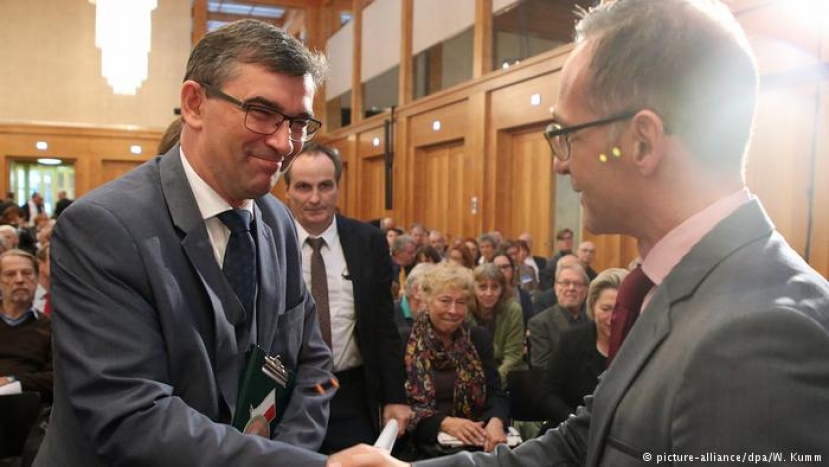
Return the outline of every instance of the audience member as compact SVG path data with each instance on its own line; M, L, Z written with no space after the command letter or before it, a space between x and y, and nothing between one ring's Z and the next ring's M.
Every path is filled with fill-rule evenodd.
M37 391L44 403L51 403L53 396L52 350L51 343L52 330L50 317L35 310L32 305L37 284L37 266L35 258L27 252L17 249L10 249L0 255L0 291L2 295L0 299L0 339L0 386L19 383L20 391Z
M157 154L165 154L177 144L179 144L180 137L183 125L183 121L179 116L169 124L161 138L157 147Z
M475 262L471 253L462 240L453 241L453 243L449 248L447 252L447 260L468 268L471 270L475 268Z
M385 233L388 245L390 252L396 238L403 234L401 230L396 228L390 228L386 230L385 229Z
M624 269L617 268L604 270L590 284L587 299L587 316L591 320L588 325L572 328L562 334L557 351L553 355L542 383L539 406L543 416L548 422L544 430L558 426L583 403L584 397L592 393L598 382L598 377L606 369L608 349L610 338L610 321L619 286L628 272Z
M546 258L542 256L533 255L533 240L531 234L527 232L525 232L519 235L518 240L524 241L527 246L528 256L526 262L532 266L533 266L537 277L540 277L540 273L546 266Z
M430 263L435 264L442 262L443 259L437 250L428 244L424 244L417 248L415 252L415 259L414 264L426 263Z
M410 336L413 323L423 311L425 304L422 291L422 283L425 277L436 265L429 263L421 263L414 266L406 278L404 286L404 293L402 299L395 303L395 321L403 343L404 350Z
M410 414L404 389L405 375L401 342L394 321L391 291L392 268L386 242L380 230L334 212L339 199L339 186L343 167L337 150L311 142L294 159L285 174L287 203L294 217L302 251L303 275L306 285L313 292L323 338L332 350L334 374L339 382L339 389L332 400L327 432L320 452L330 453L361 443L373 443L388 420L396 419L402 436Z
M492 263L496 265L504 276L508 288L510 288L512 297L518 302L521 308L523 320L522 322L525 330L528 321L534 314L532 299L529 293L519 286L515 268L515 263L512 257L506 253L503 247L498 249L493 257Z
M557 262L564 256L572 254L573 240L573 231L569 228L565 228L558 231L555 238L556 244L556 253L550 258L546 262L545 268L541 270L539 277L539 282L542 289L550 288L555 275Z
M409 235L400 235L395 240L391 248L392 268L392 295L397 299L402 298L402 286L405 282L406 275L409 269L414 265L416 245L414 240Z
M489 452L498 444L506 441L505 431L508 421L508 403L502 391L494 360L492 342L488 333L482 328L469 326L466 321L467 307L473 296L474 279L469 269L442 262L433 268L425 278L422 288L427 310L416 320L406 349L405 360L407 374L406 389L413 413L408 429L421 457L428 457L441 450L436 446L438 433L443 432L455 437L465 445L478 447Z
M446 252L447 241L443 233L437 230L430 230L428 237L428 242L441 256L442 259Z
M473 258L475 266L480 263L481 254L479 245L476 239L471 237L466 237L463 241Z
M537 368L546 368L550 360L555 353L562 333L573 326L586 324L588 319L584 309L588 279L581 265L577 264L565 265L557 269L554 289L557 297L557 304L543 311L531 319L528 324L531 366Z
M67 208L72 204L73 200L68 198L65 190L60 190L57 194L58 198L52 218L57 219L63 211ZM163 154L167 152L165 151L163 152L158 152L158 154Z
M33 301L33 307L36 311L47 315L51 315L50 275L51 271L50 268L49 247L48 242L37 251L36 257L38 268L38 272L37 285Z
M505 243L506 251L512 260L516 271L516 281L518 285L522 290L527 292L529 296L535 295L538 291L538 279L536 271L533 267L535 263L529 257L529 249L525 241L520 240L516 240ZM527 264L528 259L531 264Z
M513 298L514 287L508 282L500 267L492 263L486 263L475 267L474 276L475 281L474 290L475 299L471 305L472 313L470 317L472 323L486 328L492 336L495 360L498 366L498 371L501 378L502 386L506 386L508 371L521 367L524 341L524 327L521 308L520 304Z
M478 244L480 251L480 257L477 264L481 264L491 262L493 256L499 244L496 238L490 234L482 234L478 239Z
M427 242L428 233L422 224L418 223L413 223L408 233L415 243L416 247L426 244Z
M580 244L577 249L577 256L587 275L590 281L596 278L597 273L590 265L595 255L595 246L593 242L585 241Z
M284 458L298 465L325 462L325 456L315 452L323 441L332 391L317 392L317 385L331 381L331 354L319 331L314 303L302 280L302 259L290 211L270 194L284 164L313 136L321 124L311 118L314 92L323 81L324 59L278 28L256 20L240 20L206 33L191 52L180 94L183 124L179 145L121 177L83 196L61 215L51 240L52 295L56 378L52 419L34 466L171 465L265 465ZM295 372L295 387L278 423L272 415L268 439L244 434L231 425L240 396L239 385L248 352L257 344L265 354L279 355L286 368Z
M22 211L24 221L27 226L33 225L33 221L36 215L39 214L45 213L45 210L43 198L38 192L34 192L28 202L20 207Z
M534 314L538 314L558 303L554 286L554 275L551 278L551 286L545 290L542 290L533 297ZM574 255L566 255L561 258L557 264L557 268L561 268L567 265L580 264L577 257Z

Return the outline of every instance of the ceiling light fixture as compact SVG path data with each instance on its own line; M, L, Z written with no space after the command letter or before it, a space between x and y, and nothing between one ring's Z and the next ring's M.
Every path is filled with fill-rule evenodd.
M102 75L113 89L114 94L133 95L147 78L148 56L151 46L151 13L157 6L157 0L89 0L96 8L96 35L95 44L101 51Z

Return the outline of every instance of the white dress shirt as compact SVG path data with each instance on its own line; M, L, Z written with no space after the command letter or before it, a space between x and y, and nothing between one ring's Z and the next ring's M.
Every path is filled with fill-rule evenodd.
M325 241L325 245L320 249L325 265L328 285L329 305L333 361L333 370L338 372L360 366L362 362L356 338L356 318L353 288L353 284L350 278L343 250L339 238L336 221L333 221L329 227L320 235ZM314 250L306 241L311 235L296 221L298 237L302 250L302 264L303 278L310 291L311 287L311 256Z

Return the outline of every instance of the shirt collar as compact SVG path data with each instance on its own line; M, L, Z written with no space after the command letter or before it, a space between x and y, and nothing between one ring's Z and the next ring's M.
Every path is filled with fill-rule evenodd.
M336 216L335 216L331 223L325 231L324 230L320 236L313 236L309 234L299 222L295 219L296 228L297 228L298 239L300 246L304 245L308 237L319 237L323 238L327 246L330 248L333 243L338 240L338 234Z
M730 215L741 206L751 200L754 196L744 187L730 195L722 198L688 218L672 230L655 244L642 263L642 268L646 275L657 287L671 271L682 259L701 239L715 228L717 224Z
M190 186L203 219L206 220L216 216L222 212L226 211L234 208L230 204L219 195L193 168L185 156L182 148L180 148L180 156L187 180ZM251 212L253 219L253 200L245 200L241 208Z
M0 318L10 326L13 327L20 325L27 321L30 317L34 320L38 320L40 316L38 312L34 308L30 308L17 318L13 319L2 313L0 313Z

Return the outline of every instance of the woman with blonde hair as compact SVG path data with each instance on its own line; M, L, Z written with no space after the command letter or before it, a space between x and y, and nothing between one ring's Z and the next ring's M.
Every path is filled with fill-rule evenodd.
M475 446L489 452L499 443L506 442L505 428L508 423L509 412L508 403L501 389L489 334L483 328L470 326L466 319L468 302L473 300L474 280L469 269L449 263L441 263L433 268L422 278L421 287L426 311L416 319L406 348L405 361L407 380L405 384L408 400L412 408L412 417L407 430L417 451L416 458L425 458L445 453L438 445L438 432L444 432L455 437L467 446Z

